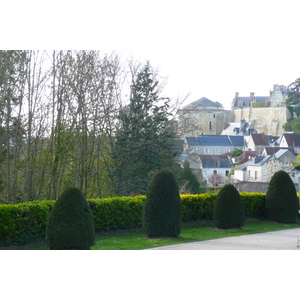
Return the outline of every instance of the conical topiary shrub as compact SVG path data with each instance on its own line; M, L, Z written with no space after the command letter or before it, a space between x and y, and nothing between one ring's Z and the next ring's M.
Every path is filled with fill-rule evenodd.
M269 184L268 190L266 194L265 213L266 219L273 221L284 223L296 223L298 219L299 204L299 200L296 191L295 186L290 177L289 174L282 170L277 172L273 175Z
M220 191L217 196L214 206L214 221L218 229L219 228L225 229L234 228L241 228L244 224L244 219L245 217L243 204L239 193L236 189L232 184L226 184Z
M82 192L77 187L69 187L59 197L54 206L49 216L46 232L46 241L49 248L54 250L83 249L89 249L94 243L95 234L93 216L89 206Z
M153 177L149 184L147 192L147 196L143 206L142 216L143 230L148 237L178 237L181 231L182 219L182 214L181 201L178 186L174 175L169 171L164 169L157 172Z

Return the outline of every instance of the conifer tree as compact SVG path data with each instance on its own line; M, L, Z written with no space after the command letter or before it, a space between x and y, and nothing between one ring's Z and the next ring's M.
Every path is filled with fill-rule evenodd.
M171 165L174 160L173 150L172 152L173 135L170 129L170 123L169 121L170 113L168 112L170 99L159 97L161 88L148 62L138 73L132 84L131 89L130 103L121 112L119 116L119 129L116 135L115 149L113 155L116 162L115 176L116 182L115 186L117 194L121 195L138 194L145 194L148 187L149 177L152 172Z
M217 196L216 201L214 207L214 220L216 224L217 228L222 228L226 229L231 228L241 228L244 224L244 219L245 217L243 204L239 193L236 189L232 184L226 184L220 191Z
M93 216L89 206L82 192L76 187L70 187L65 190L58 198L50 214L46 230L46 242L50 249L54 250L89 249L94 243L94 225Z
M199 193L200 189L200 184L197 178L190 168L190 164L187 159L184 162L182 173L180 177L180 180L184 187L184 190L188 193L192 194L196 194Z
M142 214L143 232L149 237L176 237L180 235L182 220L182 206L177 183L173 173L165 169L163 169L156 172L149 184L147 192L147 197L144 203Z
M268 190L266 194L265 214L267 219L270 220L285 223L296 223L298 219L299 201L294 184L291 179L288 173L282 170L280 170L273 175L269 184Z

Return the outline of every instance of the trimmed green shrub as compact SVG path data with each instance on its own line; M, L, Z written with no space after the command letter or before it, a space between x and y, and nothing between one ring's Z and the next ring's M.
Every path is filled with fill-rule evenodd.
M45 232L49 215L56 201L52 200L42 200L40 201L33 201L15 204L6 204L0 205L0 246L18 245L22 245L34 242L43 242L45 239ZM94 221L95 231L100 232L113 230L137 228L138 229L142 228L142 209L146 196L137 196L135 197L118 197L87 200L94 217ZM213 220L213 212L217 194L209 194L181 195L182 211L182 221L187 222ZM252 218L263 219L265 206L265 194L259 193L250 193L242 192L240 195L243 202L245 217Z
M31 242L36 242L43 241L47 224L47 220L55 201L44 200L42 201L33 201L15 204L13 205L8 204L0 205L0 246L17 245L24 245Z
M89 249L94 243L95 236L93 216L89 206L82 192L77 187L69 187L59 197L54 206L50 214L46 230L46 242L50 249L56 250L79 249Z
M226 184L220 191L217 196L214 207L214 220L217 228L229 229L227 228L240 228L244 225L244 221L245 217L243 203L239 193L236 189L232 184Z
M265 212L267 220L275 221L283 223L296 223L298 219L299 201L295 187L289 175L284 171L280 170L273 175L269 184L268 190L266 194L266 199Z
M193 195L191 194L181 195L182 211L182 221L185 222L196 221L209 220L213 220L213 209L215 201L217 194L213 194L209 193L211 194L201 194Z
M182 210L178 186L175 177L170 171L164 169L155 173L148 187L146 200L145 200L142 212L142 224L144 233L149 237L163 237L170 236L174 237L179 236L181 231L182 219Z
M253 193L241 192L240 195L243 203L245 216L247 218L255 218L260 220L265 218L265 198L266 194L264 193Z
M111 198L99 199L88 200L94 217L95 229L97 231L104 231L124 229L137 228L142 228L142 212L143 202L146 197L144 196L137 196L135 197L115 197Z

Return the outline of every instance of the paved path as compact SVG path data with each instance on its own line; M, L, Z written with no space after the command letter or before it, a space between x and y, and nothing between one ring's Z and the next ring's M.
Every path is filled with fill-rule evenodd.
M300 228L296 228L294 229L284 230L264 233L247 235L232 237L223 238L198 242L187 243L160 247L148 249L149 250L300 250L297 246L298 246L297 235L300 240Z

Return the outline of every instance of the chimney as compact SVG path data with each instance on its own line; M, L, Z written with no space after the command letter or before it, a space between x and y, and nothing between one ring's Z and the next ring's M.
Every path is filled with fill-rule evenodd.
M236 100L239 96L239 92L236 92L235 95Z
M253 99L254 97L254 92L250 92L250 99Z

